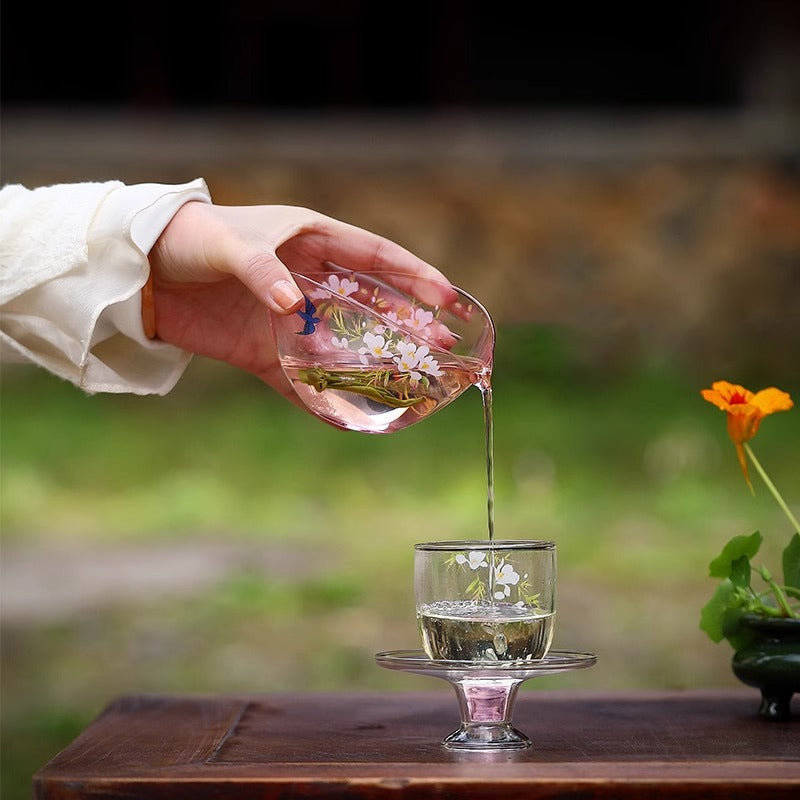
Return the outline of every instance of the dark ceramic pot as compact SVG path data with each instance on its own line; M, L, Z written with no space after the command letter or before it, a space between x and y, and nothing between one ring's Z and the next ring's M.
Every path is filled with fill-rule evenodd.
M790 719L792 694L800 691L800 619L774 618L764 618L756 616L746 616L740 621L754 636L751 643L734 654L732 662L733 671L737 678L746 684L760 689L763 696L758 716L769 720L784 721Z

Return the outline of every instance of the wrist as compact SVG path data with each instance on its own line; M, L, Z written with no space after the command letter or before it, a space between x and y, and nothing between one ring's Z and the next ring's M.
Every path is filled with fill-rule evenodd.
M150 339L158 339L155 310L155 279L157 275L163 279L169 280L172 272L178 273L175 277L180 277L180 270L171 265L175 251L181 253L181 242L190 241L193 223L191 216L209 205L205 200L190 200L177 209L152 246L148 254L148 261L150 268L147 280L141 291L141 315L145 335Z

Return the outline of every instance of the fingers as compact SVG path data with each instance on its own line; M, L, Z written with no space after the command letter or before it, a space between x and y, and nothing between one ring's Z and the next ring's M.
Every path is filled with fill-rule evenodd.
M187 283L217 282L226 276L234 276L249 289L260 302L279 314L293 313L302 306L303 296L286 266L276 254L276 246L303 231L308 224L302 211L279 206L230 207L199 203L187 203L173 218L153 252L162 278L168 281Z
M303 295L292 279L288 279L280 278L272 284L269 290L269 303L272 308L280 313L291 313L297 311L301 306L303 302Z
M458 295L444 274L403 247L381 236L305 208L284 206L262 206L262 207L218 209L235 232L224 249L226 257L217 261L221 270L234 274L273 310L282 314L292 313L301 307L304 298L289 272L320 271L328 261L351 271L379 273L381 278L430 305L449 306L458 302Z
M295 282L286 266L274 253L261 251L253 254L243 268L236 270L237 277L252 291L255 296L262 299L270 309L280 314L289 314L297 311L302 307L304 300L303 294Z
M365 272L378 272L389 283L431 305L446 306L457 301L457 295L450 282L442 272L399 245L381 236L342 222L330 219L323 229L326 252L324 260L346 269Z

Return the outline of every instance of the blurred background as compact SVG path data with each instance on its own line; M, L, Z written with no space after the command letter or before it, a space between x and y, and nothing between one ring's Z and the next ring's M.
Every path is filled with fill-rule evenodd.
M792 531L764 488L746 491L721 414L699 396L716 379L800 392L800 8L793 2L660 4L640 9L531 7L523 24L516 3L411 2L390 10L362 0L234 0L206 5L144 2L117 7L106 19L65 4L50 9L8 0L2 4L2 182L33 185L86 180L181 182L203 176L218 204L283 203L306 206L390 237L434 264L486 304L499 329L494 371L497 536L553 538L559 549L559 616L555 645L598 653L595 669L529 683L523 689L733 687L728 645L713 645L698 628L700 609L714 590L706 565L732 535L765 532L764 559L773 565ZM374 652L417 645L410 569L416 540L485 537L486 480L481 397L475 390L420 425L386 438L336 432L278 398L257 380L198 358L168 397L89 396L35 368L4 366L2 373L2 796L27 798L31 773L67 744L112 698L134 692L449 691L442 683L378 669ZM753 447L796 512L800 501L800 411L766 420Z

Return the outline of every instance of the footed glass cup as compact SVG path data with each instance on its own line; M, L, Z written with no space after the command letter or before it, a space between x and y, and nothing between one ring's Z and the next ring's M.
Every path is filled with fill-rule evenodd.
M299 399L314 415L338 428L369 433L391 433L423 419L458 398L469 386L488 387L491 373L495 335L492 319L480 303L461 289L445 284L400 274L351 272L329 264L324 271L305 274L291 273L306 298L305 308L293 315L269 315L282 367Z
M539 660L546 656L552 643L555 617L556 549L554 542L537 540L479 541L424 542L415 545L414 570L416 613L424 652L432 659L489 663Z

